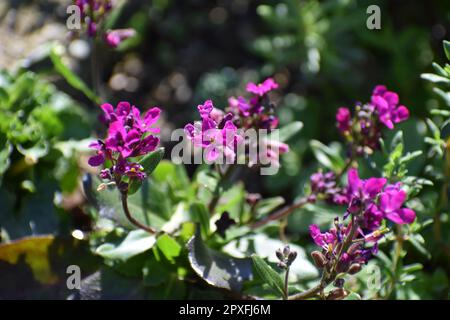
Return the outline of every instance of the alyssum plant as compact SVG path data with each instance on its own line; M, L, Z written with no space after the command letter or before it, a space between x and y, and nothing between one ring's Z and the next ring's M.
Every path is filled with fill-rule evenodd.
M391 150L380 176L361 178L363 163L379 152L388 153L384 135L385 130L394 130L395 124L408 120L409 110L399 103L399 96L383 86L376 86L368 103L356 105L353 109L339 108L336 117L338 130L345 140L347 158L334 170L326 171L322 168L312 175L304 195L285 207L279 198L262 199L261 195L246 192L239 178L239 170L244 169L237 164L239 146L249 144L239 129L265 129L271 132L279 127L275 106L270 100L270 91L277 89L279 85L271 77L259 84L249 83L246 88L251 97L230 97L228 106L223 110L214 107L211 99L198 106L200 120L186 125L184 131L193 147L204 149L209 165L201 165L190 182L182 168L162 159L165 151L159 147L158 129L155 125L162 111L155 106L143 114L128 102L120 102L116 107L103 103L101 120L107 127L107 137L90 144L97 152L88 161L91 166L102 168L99 174L101 181L95 186L98 192L90 193L89 183L85 184L87 195L96 198L101 214L107 207L114 207L117 200L114 196L108 200L102 194L118 192L123 214L130 223L123 225L139 229L130 231L120 244L101 243L107 239L105 235L95 251L112 264L116 261L126 261L137 255L144 255L142 266L144 282L152 277L153 273L166 275L163 264L170 265L177 281L197 281L201 278L210 285L225 290L231 297L248 299L278 297L285 299L342 299L348 297L389 298L400 280L396 269L404 255L401 244L419 230L415 211L409 207L408 200L424 182L407 175L406 163L421 153L403 154L402 133L397 133L391 143ZM267 236L282 221L302 207L321 204L332 204L337 211L328 231L322 231L316 223L309 226L309 232L313 242L318 248L310 253L317 270L305 258L296 245L280 245L280 249L267 252L256 248L276 241ZM361 272L370 261L384 262L375 258L392 245L397 248L397 254L389 266L393 273L381 282L376 294L370 296L353 290L354 286L346 280ZM280 166L279 155L290 151L285 141L302 127L297 123L282 128L279 140L262 142L277 148L260 148L274 165ZM296 274L295 286L290 286L295 263L309 263L313 272L320 271L320 279L299 287L302 274ZM332 157L332 152L326 146L315 143L315 150L323 156ZM154 213L151 220L142 211L146 197L151 204L146 208ZM241 258L230 255L232 246L240 248ZM261 164L249 162L247 171L256 168ZM284 281L277 270L284 271ZM269 256L269 264L261 255ZM116 226L121 219L115 216ZM270 259L273 253L277 260Z

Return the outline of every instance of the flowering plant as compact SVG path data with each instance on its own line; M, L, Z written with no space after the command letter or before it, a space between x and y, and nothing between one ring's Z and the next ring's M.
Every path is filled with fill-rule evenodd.
M391 32L390 23L368 37L346 37L345 27L354 28L361 4L342 1L323 6L320 2L286 1L257 4L257 15L244 13L255 8L240 1L204 5L189 0L182 5L171 1L74 0L75 7L52 0L42 8L81 14L81 27L74 27L89 40L71 38L20 61L18 70L0 73L0 298L31 297L82 299L275 299L292 300L389 299L448 298L449 200L450 66L433 64L433 72L421 75L436 95L429 94L417 74L432 55L425 36L413 30ZM32 29L16 22L36 12L36 0L14 5L6 2L8 31L4 53L20 53L22 35L32 31L32 44L41 33L34 31L51 20L52 28L42 28L43 35L57 36L51 19L32 19ZM442 24L436 22L432 29L433 37L444 36ZM375 41L370 37L388 38L396 34L395 51L389 41ZM259 18L271 24L271 29L251 22ZM444 41L444 52L450 60L450 44ZM374 85L380 74L387 85ZM73 21L71 15L66 24L72 31ZM105 50L105 44L118 50ZM85 64L90 53L91 64ZM23 12L30 5L34 10Z

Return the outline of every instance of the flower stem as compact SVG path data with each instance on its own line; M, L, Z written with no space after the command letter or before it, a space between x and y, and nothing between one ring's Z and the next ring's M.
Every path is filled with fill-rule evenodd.
M288 206L286 206L276 211L272 214L269 215L263 219L256 222L250 226L253 230L264 225L272 221L278 220L286 217L296 209L303 207L304 205L308 203L308 197L303 197L298 200L292 204Z
M398 278L397 271L399 264L401 261L401 257L403 246L403 230L401 225L397 225L396 239L395 248L395 253L392 265L392 269L391 270L393 275L390 282L389 283L384 297L385 299L389 299L391 295L394 290L397 279Z
M287 300L289 296L289 291L288 287L289 275L290 267L287 267L286 269L284 283L284 299Z
M220 179L217 184L213 193L213 196L210 203L209 204L208 208L211 215L213 214L216 207L220 199L220 188L222 184L228 180L231 176L234 170L235 166L231 165L230 165L226 168L224 173L221 172L220 167L216 167L219 171L220 177Z
M150 233L151 234L156 234L157 230L149 226L147 226L143 224L134 218L131 214L128 207L128 203L127 199L128 197L126 192L122 192L121 194L121 198L123 210L127 218L131 223L139 228L144 230Z

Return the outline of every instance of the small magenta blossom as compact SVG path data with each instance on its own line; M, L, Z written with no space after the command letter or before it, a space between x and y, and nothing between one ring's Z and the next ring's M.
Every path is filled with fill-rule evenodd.
M159 143L159 139L154 134L159 132L159 128L153 127L160 115L161 110L156 107L150 109L142 117L138 108L127 102L119 102L116 108L109 104L102 104L100 108L104 111L99 120L108 126L108 134L105 140L99 140L90 144L90 147L96 150L96 155L90 157L88 161L89 165L96 167L100 166L108 162L111 166L102 170L100 176L103 180L117 180L116 178L123 176L127 176L128 178L142 180L146 177L140 164L129 159L143 156L155 150Z
M383 178L371 178L364 180L359 178L357 170L353 168L348 171L348 195L349 203L347 212L359 216L361 220L361 226L367 230L374 230L380 226L382 220L386 218L391 221L397 224L411 224L415 219L415 212L408 208L403 207L405 200L406 202L407 195L405 191L401 189L401 183L392 184L386 185L387 180Z
M246 129L250 128L257 129L265 129L269 130L277 128L279 121L274 112L274 106L269 102L268 93L278 87L278 85L271 77L259 84L248 83L246 87L247 91L254 94L248 100L241 96L237 98L231 96L228 100L228 110L233 116L233 121L238 127Z
M351 114L349 109L344 107L342 107L338 109L336 116L337 126L340 132L344 133L349 131L351 126Z
M317 245L323 248L328 251L328 250L332 250L333 246L333 245L337 239L336 233L336 229L331 229L330 232L326 232L322 233L321 232L319 228L316 224L313 224L309 226L309 228L310 234L316 245Z
M380 196L379 205L380 210L384 215L388 219L397 224L411 224L415 219L416 215L414 211L408 208L404 208L402 207L407 197L406 191L400 189L400 185L398 182L397 184L388 186Z
M83 22L85 22L87 35L90 37L95 37L97 34L98 26L104 18L105 14L107 14L112 8L112 2L109 0L75 0L75 4L80 8L81 17Z
M252 93L261 97L273 90L278 88L278 84L271 78L269 78L260 83L261 84L256 84L252 82L248 83L246 87L246 90L251 93Z
M388 91L384 85L377 85L374 90L371 99L371 103L375 106L378 113L380 122L390 129L394 129L394 124L401 122L409 118L409 111L406 107L402 105L398 106L399 102L399 98L397 93Z
M365 104L357 103L354 108L353 112L349 109L345 107L339 108L336 114L336 125L339 131L344 137L348 143L350 155L355 155L370 154L374 151L380 149L380 140L383 136L382 132L383 126L393 130L395 124L399 123L408 119L409 115L409 110L404 106L399 104L399 98L397 93L389 91L385 86L379 85L374 88L370 102Z
M111 47L115 48L120 45L121 42L136 35L136 31L135 30L131 28L126 28L128 29L121 29L109 30L106 32L105 39L107 44Z
M338 218L335 219L334 226L328 231L322 233L315 223L309 227L310 234L315 244L322 248L322 252L314 252L313 257L317 265L322 268L330 268L335 267L337 272L347 272L352 273L360 269L360 265L366 263L378 249L378 242L388 230L382 227L382 220L387 219L397 224L411 224L415 219L415 214L413 210L404 207L407 196L400 183L388 184L386 179L378 178L360 179L357 170L353 168L348 171L348 184L346 190L346 194L348 206L347 211L343 218L343 222L348 219L347 225L340 223ZM332 189L336 186L332 175L319 172L311 176L312 191L320 192L322 190ZM340 250L347 243L345 251ZM352 220L346 218L352 214Z
M234 162L236 155L236 151L237 145L243 141L243 139L238 132L238 129L231 120L231 115L225 115L216 109L215 109L211 100L207 100L201 105L197 107L202 120L186 125L184 129L187 137L193 141L195 147L205 148L206 152L206 159L211 162L215 161L223 154L228 162Z
M379 238L371 237L366 239L358 234L351 234L352 224L351 220L346 226L339 222L339 219L336 217L334 225L330 230L322 233L317 225L314 224L309 226L310 235L316 245L322 248L322 253L315 252L314 256L319 256L321 261L319 267L324 267L331 268L335 262L337 272L347 272L352 265L357 264L365 264L368 260L377 250L377 242ZM343 244L349 240L348 237L353 237L352 239L360 239L363 240L348 247L345 251L341 252ZM370 247L365 246L370 243Z

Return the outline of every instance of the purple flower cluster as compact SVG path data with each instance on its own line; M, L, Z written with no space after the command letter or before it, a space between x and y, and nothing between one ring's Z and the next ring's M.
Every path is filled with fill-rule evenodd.
M75 0L75 4L80 8L81 17L86 26L86 31L88 36L92 38L96 37L99 32L99 27L104 19L106 14L113 8L111 0ZM107 44L111 47L115 48L123 41L129 38L134 36L136 33L134 29L129 28L125 29L107 30L104 35L104 39Z
M372 231L380 227L382 220L386 218L397 224L411 224L415 219L415 212L408 208L404 208L403 205L406 200L407 196L406 192L401 189L401 183L387 184L386 178L370 178L366 180L359 179L357 169L350 169L348 173L348 207L347 212L358 218L359 225L366 230Z
M360 241L352 243L345 248L343 246L349 239L355 237L352 233L352 224L351 220L347 225L340 224L338 219L335 219L334 226L329 231L322 233L315 223L309 227L310 234L316 245L322 248L322 252L315 251L312 255L317 266L321 268L327 268L330 273L333 267L335 272L339 273L344 272L355 273L360 270L360 265L365 264L372 255L377 252L377 247L376 242L379 238L379 235L367 237L364 241ZM366 243L376 243L367 248Z
M104 15L112 9L112 4L110 0L75 0L75 4L80 8L81 18L86 24L87 33L89 37L94 37L97 35L98 25L104 17Z
M184 129L187 136L190 139L194 142L194 146L206 149L206 157L208 161L214 162L222 155L224 155L228 162L234 162L236 155L236 149L238 144L242 142L242 138L238 133L238 131L232 120L232 115L229 113L225 115L221 110L214 108L213 104L211 100L206 100L204 104L197 107L202 121L187 124Z
M348 200L346 190L338 185L336 174L332 171L324 173L321 170L311 175L310 179L311 191L310 201L314 201L318 198L322 198L326 201L331 203L340 205L347 204Z
M357 103L353 116L348 108L344 107L339 108L336 115L337 128L351 146L351 152L360 155L364 153L370 153L380 148L379 140L382 136L382 127L384 126L390 129L394 129L394 125L409 118L409 110L404 106L399 104L399 96L394 92L388 91L385 86L377 85L373 91L370 102L363 105Z
M233 116L233 120L239 127L247 129L247 128L262 129L275 129L278 125L278 119L274 114L274 106L269 102L268 93L273 90L278 88L278 85L271 77L259 84L256 84L251 82L246 85L246 90L254 95L248 100L241 96L237 97L230 97L228 100L229 105L228 110Z
M321 233L317 225L310 225L310 234L316 244L325 250L314 259L325 260L324 266L338 258L337 266L341 266L339 272L344 272L353 264L365 263L377 249L377 243L383 234L382 223L383 219L387 219L397 224L410 224L414 221L416 216L414 211L403 206L407 196L400 183L392 184L387 184L387 180L383 178L360 179L356 169L350 169L348 173L348 184L345 195L339 190L340 200L348 205L344 220L351 215L353 219L345 226L338 223L336 218L334 227L325 233ZM335 185L332 176L316 174L312 178L313 182L312 190L330 190L330 197L334 195L332 191ZM369 248L364 247L368 242L374 244ZM345 243L349 244L346 248L342 249Z
M108 127L108 135L104 141L100 140L90 144L90 147L97 150L96 155L92 156L88 161L90 165L96 167L108 163L109 167L101 171L101 178L107 180L119 182L122 176L126 176L130 179L144 180L146 176L141 165L132 159L144 155L155 150L159 143L159 138L153 135L160 132L158 128L153 127L160 115L161 110L156 107L152 108L145 113L145 115L141 116L139 109L127 102L119 102L115 110L111 104L105 104L101 105L103 112L99 119Z
M197 107L202 121L187 124L184 129L187 137L193 141L194 146L206 149L206 160L213 162L220 158L224 154L227 163L234 162L236 155L237 146L242 143L246 143L240 130L253 129L265 129L269 131L276 128L278 124L278 119L274 115L273 106L269 104L268 93L272 90L278 88L278 84L270 77L260 84L249 83L246 90L254 94L249 101L242 97L229 97L229 105L226 112L214 107L212 101L208 100ZM266 153L259 156L269 160L272 165L279 167L279 155L288 152L289 148L287 144L269 139L261 141L262 145L259 150ZM254 165L250 160L249 165Z

